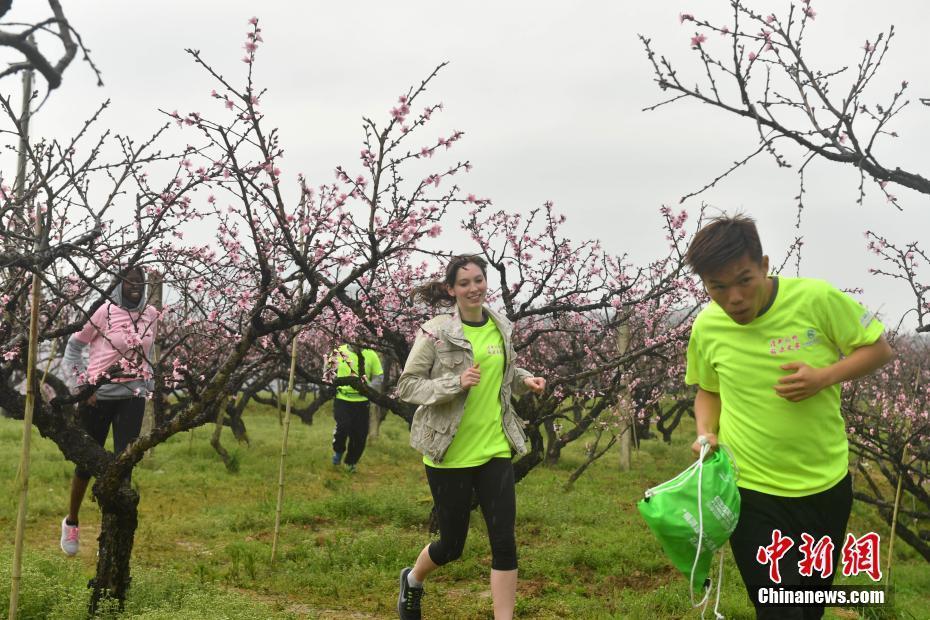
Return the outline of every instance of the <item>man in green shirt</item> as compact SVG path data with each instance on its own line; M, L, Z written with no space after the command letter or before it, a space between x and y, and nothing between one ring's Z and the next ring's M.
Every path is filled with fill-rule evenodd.
M333 452L332 461L333 465L339 465L345 453L344 465L349 472L354 472L365 448L369 427L369 400L350 385L339 385L333 406L335 425L332 444ZM373 350L344 344L333 352L327 363L336 365L336 378L360 375L359 360L363 362L361 375L372 387L379 388L383 377L383 372L379 357Z
M741 516L730 542L734 557L759 618L821 618L824 607L789 608L759 606L758 588L799 585L829 587L835 573L802 575L798 565L803 533L818 541L828 536L832 543L833 567L837 564L852 503L845 424L840 412L840 384L870 373L890 360L893 354L883 335L883 325L857 302L825 282L815 279L768 277L768 257L763 255L754 220L743 215L715 218L698 232L687 252L686 261L703 282L711 301L695 319L688 348L686 383L699 386L694 406L698 433L715 448L718 441L732 451L739 473ZM779 559L768 553L780 536L794 542ZM770 563L779 562L780 581L773 580ZM700 450L700 441L694 441L693 450Z

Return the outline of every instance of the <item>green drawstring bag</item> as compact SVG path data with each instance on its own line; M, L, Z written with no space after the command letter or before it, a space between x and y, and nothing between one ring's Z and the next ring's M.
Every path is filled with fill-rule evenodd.
M710 449L705 440L702 444L701 454L697 461L673 479L647 490L637 506L652 531L673 563L689 580L693 600L694 591L703 589L707 593L699 605L705 602L710 591L708 576L714 553L723 547L736 527L740 510L740 495L736 484L737 472L731 456L723 447L706 456Z

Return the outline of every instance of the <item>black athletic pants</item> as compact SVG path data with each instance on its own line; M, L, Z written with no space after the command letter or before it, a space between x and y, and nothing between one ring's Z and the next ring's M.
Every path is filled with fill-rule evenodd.
M459 558L463 551L468 531L473 489L477 492L478 500L486 523L492 554L492 568L498 570L517 570L517 559L514 529L516 509L514 474L511 460L506 458L494 458L484 464L476 467L443 469L426 466L426 474L438 513L440 540L429 544L429 557L439 566Z
M332 448L334 453L343 454L346 450L346 444L348 439L348 451L345 455L344 461L345 465L354 465L360 460L366 445L369 428L369 400L353 402L336 398L334 400L333 411L336 425L333 434Z
M100 446L104 446L111 426L113 427L114 445L114 454L120 454L128 444L138 438L141 430L145 407L145 398L128 398L111 400L97 399L94 405L84 402L79 405L77 413L81 425ZM77 467L74 472L77 477L86 480L91 477L91 473Z
M852 478L848 475L829 490L805 497L782 497L740 488L741 506L739 521L730 541L734 557L751 600L756 607L756 619L803 620L820 619L824 613L823 606L795 607L759 606L756 594L759 587L771 587L799 585L828 588L840 569L839 559L852 506ZM801 533L807 533L817 541L828 535L833 543L833 573L825 579L816 569L810 577L800 576L798 563L801 558L799 548L802 543ZM782 535L791 538L794 544L778 562L781 584L775 584L770 580L769 565L757 561L758 548L772 545L772 536L775 529L780 530Z

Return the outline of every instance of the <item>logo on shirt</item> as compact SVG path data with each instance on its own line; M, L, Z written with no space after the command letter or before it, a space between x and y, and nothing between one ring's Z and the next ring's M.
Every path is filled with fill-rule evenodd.
M494 344L489 344L487 347L487 355L503 355L504 353L503 346Z
M774 338L770 339L770 355L776 355L801 349L801 344L799 335L795 334L790 336Z
M816 345L819 341L819 338L815 329L811 328L806 331L806 341L801 345L806 348Z

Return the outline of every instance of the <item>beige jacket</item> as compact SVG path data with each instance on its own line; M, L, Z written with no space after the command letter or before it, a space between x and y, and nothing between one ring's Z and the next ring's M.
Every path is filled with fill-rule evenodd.
M419 406L415 413L410 430L410 445L439 464L453 440L463 415L467 392L461 387L460 375L475 362L470 342L465 338L458 310L455 306L452 313L436 316L421 327L397 385L398 396L402 400ZM501 390L502 424L504 433L513 449L520 455L528 451L522 422L513 411L511 395L518 396L528 391L524 381L531 373L514 365L515 355L512 343L512 325L509 320L486 307L485 311L498 328L503 338L505 354L505 367Z

